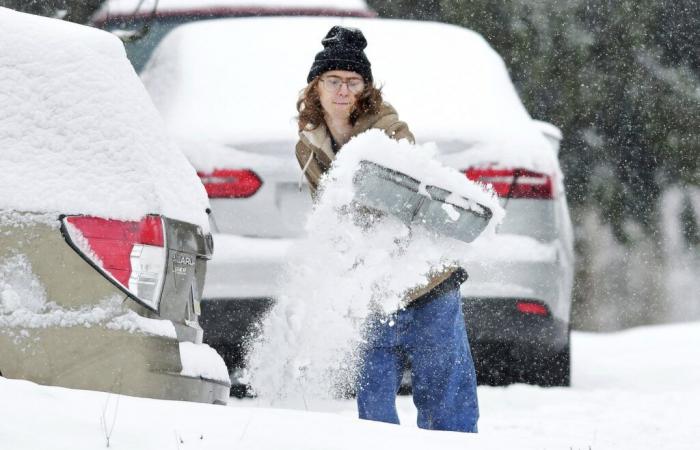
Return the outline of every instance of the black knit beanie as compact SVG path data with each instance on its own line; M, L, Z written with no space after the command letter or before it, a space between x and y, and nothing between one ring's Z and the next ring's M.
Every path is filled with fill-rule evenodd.
M363 50L367 46L367 42L362 32L358 29L339 26L334 26L329 31L325 37L321 42L324 48L321 52L317 53L307 78L307 82L311 82L316 77L330 70L345 70L355 72L362 76L366 82L371 83L373 80L371 69L371 65Z

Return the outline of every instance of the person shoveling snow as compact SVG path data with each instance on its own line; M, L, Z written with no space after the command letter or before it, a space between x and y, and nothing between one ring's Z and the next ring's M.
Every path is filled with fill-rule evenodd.
M310 395L355 391L360 418L398 424L395 401L406 361L411 367L413 398L418 410L418 427L430 429L477 432L478 409L475 373L462 314L460 286L468 276L459 263L460 249L486 229L492 231L504 214L493 194L467 180L465 176L432 160L430 147L416 147L410 130L373 84L370 64L363 51L367 42L360 30L335 26L322 41L324 50L317 54L298 105L300 138L295 152L317 203L307 225L308 238L291 253L278 302L262 325L260 337L251 344L248 358L249 380L259 397L277 399L299 393L305 401Z

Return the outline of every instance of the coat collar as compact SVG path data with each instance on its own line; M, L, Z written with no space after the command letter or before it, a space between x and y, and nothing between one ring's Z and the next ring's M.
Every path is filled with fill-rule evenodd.
M330 134L325 124L321 124L312 130L308 124L306 128L300 132L300 138L306 141L309 146L320 160L329 166L331 162L335 159L335 155L332 149Z
M306 142L316 155L318 159L329 167L331 163L335 158L335 154L332 149L330 133L325 124L320 124L314 128L309 125L299 133L301 139L306 141ZM362 118L355 124L351 132L351 136L356 136L371 128L382 118L391 114L396 114L395 109L389 104L385 102L378 114Z

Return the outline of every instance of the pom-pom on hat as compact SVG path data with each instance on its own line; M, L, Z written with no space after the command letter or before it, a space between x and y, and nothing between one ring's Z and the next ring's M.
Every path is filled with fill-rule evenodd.
M330 70L345 70L355 72L362 76L365 81L371 83L373 80L371 69L371 65L364 52L367 42L363 34L359 29L340 26L333 26L321 42L324 48L321 52L317 53L307 78L307 82L311 82L316 77Z

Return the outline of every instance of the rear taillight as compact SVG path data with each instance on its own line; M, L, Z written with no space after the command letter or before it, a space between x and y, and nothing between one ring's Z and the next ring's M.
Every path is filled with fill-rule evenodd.
M528 301L519 301L515 304L518 311L524 314L530 314L544 316L548 316L549 312L546 306L538 302Z
M209 173L197 172L207 192L209 198L245 198L250 197L256 193L262 185L262 181L256 173L251 170L245 169L216 169Z
M120 288L149 308L158 311L165 272L167 264L164 227L162 217L151 215L139 221L121 221L88 216L65 216L62 220L64 235L69 243L84 258L99 270Z
M465 171L467 176L470 180L492 185L495 191L499 197L512 198L547 199L553 199L553 189L551 176L525 169L505 169L483 168L470 168Z

